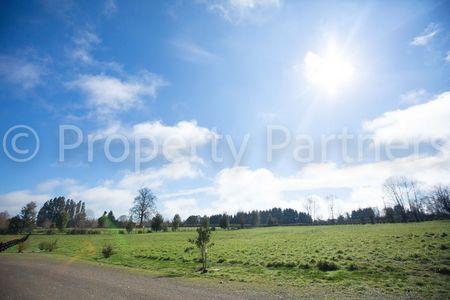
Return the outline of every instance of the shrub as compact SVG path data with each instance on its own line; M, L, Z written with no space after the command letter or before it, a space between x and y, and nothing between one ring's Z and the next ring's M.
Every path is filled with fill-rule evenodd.
M310 268L310 265L307 263L300 263L298 267L301 269L302 269L306 270Z
M131 220L127 222L126 225L125 230L126 228L127 233L131 233L132 232L134 227L134 224Z
M348 265L346 269L349 271L354 271L359 269L357 265L353 263L349 264L351 265Z
M52 241L44 241L40 242L38 246L41 251L46 251L51 252L57 248L57 241L56 239Z
M98 230L91 229L87 231L87 234L101 234L101 232L102 231Z
M437 267L436 269L435 267L435 272L446 275L450 275L450 268L444 267Z
M102 249L102 254L104 258L109 258L113 253L114 255L113 247L109 244L105 245L104 245Z
M52 229L47 229L45 232L46 235L51 235L55 234L55 231Z
M56 239L51 242L49 244L47 248L47 251L52 252L53 250L57 248L57 241Z
M87 232L87 230L86 229L78 228L74 228L72 229L67 231L66 234L73 234L71 235L80 234L86 234Z
M297 264L293 262L277 261L267 262L266 266L270 268L294 268L296 265Z
M24 250L28 248L28 243L24 242L20 242L22 243L19 243L17 249L18 253L22 253Z
M123 230L119 230L118 233L121 234L125 234L125 231Z
M338 267L336 263L323 260L322 260L318 262L317 263L316 265L319 270L324 271L333 271L338 269Z

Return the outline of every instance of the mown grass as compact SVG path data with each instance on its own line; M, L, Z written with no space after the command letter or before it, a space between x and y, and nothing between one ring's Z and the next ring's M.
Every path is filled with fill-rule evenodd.
M192 231L137 234L57 235L31 235L27 252L39 252L38 244L45 240L58 239L58 248L46 255L62 255L74 258L149 270L168 276L201 277L212 278L224 281L234 281L252 283L269 287L285 287L291 289L343 289L351 293L363 295L369 291L373 291L379 295L400 295L412 297L421 297L450 298L450 222L446 221L400 224L274 227L224 231L220 230L213 232L212 239L215 244L209 252L211 273L200 274L195 271L198 266L197 253L185 253L185 248L189 246L188 239L196 234ZM115 253L108 258L103 258L102 251L103 245L111 245ZM3 240L13 238L12 236L1 236ZM9 252L17 252L13 247ZM324 271L328 268L337 270Z

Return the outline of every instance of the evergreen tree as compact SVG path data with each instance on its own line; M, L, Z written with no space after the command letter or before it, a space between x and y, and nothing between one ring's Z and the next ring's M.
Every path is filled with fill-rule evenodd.
M219 226L223 229L225 229L229 228L230 223L229 222L229 217L225 214L223 214L221 219L220 220Z
M177 214L176 214L173 219L172 222L172 229L173 231L177 231L179 227L181 224L181 217Z
M161 214L157 213L152 219L151 226L152 230L155 231L161 231L164 221L164 220Z
M207 271L207 266L208 248L214 245L210 242L211 238L211 229L209 223L209 219L206 215L201 219L201 223L200 225L197 229L197 238L195 239L189 239L189 243L190 242L196 245L200 252L202 265L201 269L202 273L206 273Z

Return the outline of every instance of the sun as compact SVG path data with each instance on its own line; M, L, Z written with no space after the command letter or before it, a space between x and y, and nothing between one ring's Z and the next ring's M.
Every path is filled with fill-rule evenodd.
M321 90L323 90L332 95L334 95L340 91L344 87L349 85L354 80L354 71L353 67L349 61L345 59L341 52L331 43L328 47L323 55L320 55L310 51L308 51L304 59L305 67L305 75L309 82Z

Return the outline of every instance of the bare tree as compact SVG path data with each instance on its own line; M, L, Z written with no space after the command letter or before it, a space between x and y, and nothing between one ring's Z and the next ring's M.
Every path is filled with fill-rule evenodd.
M383 189L386 196L392 203L393 205L397 207L400 212L403 221L406 221L407 217L406 214L406 210L405 206L407 202L406 198L407 198L406 192L403 188L402 180L404 182L404 177L390 177L384 182Z
M405 180L404 185L405 189L407 189L408 193L408 202L409 208L412 213L414 216L416 221L421 221L424 213L423 210L425 199L417 181L413 180Z
M153 213L155 213L155 205L156 197L149 188L143 188L138 191L139 194L134 200L133 206L130 211L131 215L136 219L140 227L142 227L144 222L148 220Z
M445 214L449 215L450 213L450 186L438 185L431 190L430 200L433 213L441 214Z
M407 210L409 209L416 221L420 220L423 213L423 207L424 197L421 196L421 192L417 181L410 179L406 177L402 176L403 177L394 177L388 178L385 182L383 186L384 192L387 198L396 206L398 211L400 211L403 222L407 220Z
M331 219L334 223L334 216L335 202L336 196L334 195L329 195L325 197L327 199L330 212Z
M304 206L306 211L308 215L312 217L312 213L313 203L314 199L313 201L312 197L308 197L307 196L306 201Z

